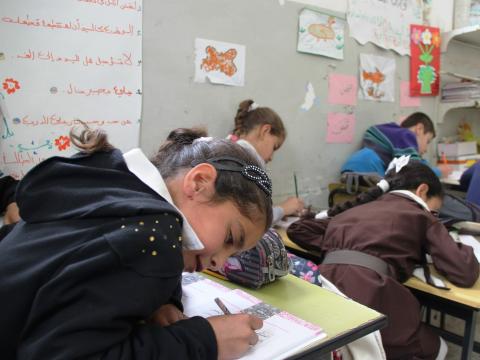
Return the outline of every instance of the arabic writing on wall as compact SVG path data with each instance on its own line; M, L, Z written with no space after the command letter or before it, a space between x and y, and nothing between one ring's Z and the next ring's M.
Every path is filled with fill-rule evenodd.
M47 158L55 155L68 156L76 152L68 136L72 127L87 125L92 128L103 128L112 143L124 151L138 146L138 141L141 111L142 83L141 79L142 1L110 0L52 0L47 10L40 3L27 0L3 3L0 21L0 31L3 35L0 63L0 109L1 143L0 170L19 179L32 167Z

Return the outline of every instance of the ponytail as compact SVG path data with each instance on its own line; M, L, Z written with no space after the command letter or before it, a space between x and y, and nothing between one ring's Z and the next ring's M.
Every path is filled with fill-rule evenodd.
M81 130L77 127L72 128L69 133L70 139L74 146L84 153L91 154L102 151L110 151L114 149L114 146L108 142L108 137L106 133L101 129L97 129L93 130L89 128L87 124L77 119L83 126L83 130Z
M427 197L429 198L437 196L442 198L444 193L442 185L439 179L429 166L417 160L410 160L407 164L400 169L398 174L394 168L387 173L384 179L379 182L376 186L371 188L365 192L359 194L353 201L349 201L334 206L328 210L328 216L332 217L355 206L367 203L380 197L385 191L404 190L414 191L423 183L428 185Z
M261 107L251 99L245 100L240 103L234 120L234 124L233 135L240 136L247 134L258 126L266 124L270 125L271 129L270 133L280 138L285 139L287 134L282 120L278 114L275 111L268 107Z

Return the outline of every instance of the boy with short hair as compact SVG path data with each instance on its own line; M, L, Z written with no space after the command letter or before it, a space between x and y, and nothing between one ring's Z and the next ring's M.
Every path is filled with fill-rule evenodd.
M392 159L404 155L410 155L412 159L422 160L423 162L428 163L420 157L426 152L429 144L436 135L432 120L425 114L420 112L416 112L407 117L400 125L393 122L371 126L366 132L363 139L362 148L350 156L341 168L341 172L375 172L383 177L385 173L386 167ZM449 171L448 167L439 168L431 167L438 176L446 176Z

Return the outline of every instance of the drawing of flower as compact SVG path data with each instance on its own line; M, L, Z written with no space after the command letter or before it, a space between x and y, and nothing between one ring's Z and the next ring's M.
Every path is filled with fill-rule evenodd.
M63 135L55 139L55 146L57 146L58 150L62 151L68 149L66 148L70 147L70 138L67 136L63 136Z
M420 43L421 39L421 33L419 29L414 29L412 32L412 37L411 35L412 40L416 46L417 45Z
M3 83L3 89L6 90L7 94L11 94L15 93L15 91L20 89L20 86L18 81L12 78L6 78Z
M429 30L430 29L425 29L421 36L422 38L422 43L425 45L429 45L431 44L432 34Z

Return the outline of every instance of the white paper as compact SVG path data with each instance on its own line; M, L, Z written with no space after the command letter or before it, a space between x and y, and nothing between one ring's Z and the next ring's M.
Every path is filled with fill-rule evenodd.
M226 42L197 38L195 41L195 76L194 81L203 83L207 80L215 84L220 84L236 86L244 86L245 68L245 57L246 49L244 45L235 44Z
M301 110L306 111L310 110L310 108L314 105L316 98L316 97L313 85L309 82L308 82L306 87L306 91L304 101L302 105L301 106Z
M383 0L349 0L348 4L347 21L349 25L350 35L363 45L369 41L385 49L391 49L397 52L401 55L410 55L410 24L422 24L422 0L401 0L397 1Z
M347 0L334 0L336 1L328 0L289 0L289 1L310 5L321 8L338 12L343 13L347 12Z
M359 98L376 101L387 102L394 102L395 64L395 59L367 54L360 54L360 77Z
M19 179L32 167L44 159L57 155L68 156L76 152L68 138L71 127L83 121L93 128L101 127L107 132L110 142L124 151L138 146L142 95L142 1L117 0L109 2L46 0L39 1L18 0L1 2L0 29L2 36L0 63L0 91L5 100L5 107L10 119L2 122L0 169Z
M471 246L473 249L478 262L480 262L480 243L474 236L470 235L463 235L463 234L458 236L461 243Z
M424 271L425 270L421 267L416 267L413 272L413 276L422 281L426 283L427 283ZM430 274L430 277L435 285L439 287L446 287L446 285L444 282L444 281L437 277L432 274Z
M303 9L300 14L299 19L298 41L297 50L302 52L325 56L337 59L343 59L345 21L337 17L310 10L311 9Z
M283 359L298 352L325 337L326 333L319 327L263 302L259 299L239 289L231 290L221 285L207 279L198 274L188 274L184 273L182 282L184 313L188 316L201 316L205 317L223 315L214 300L217 296L222 301L232 314L239 313L246 313L257 316L263 320L263 327L256 332L259 337L258 343L249 350L241 359L256 360L270 360Z

